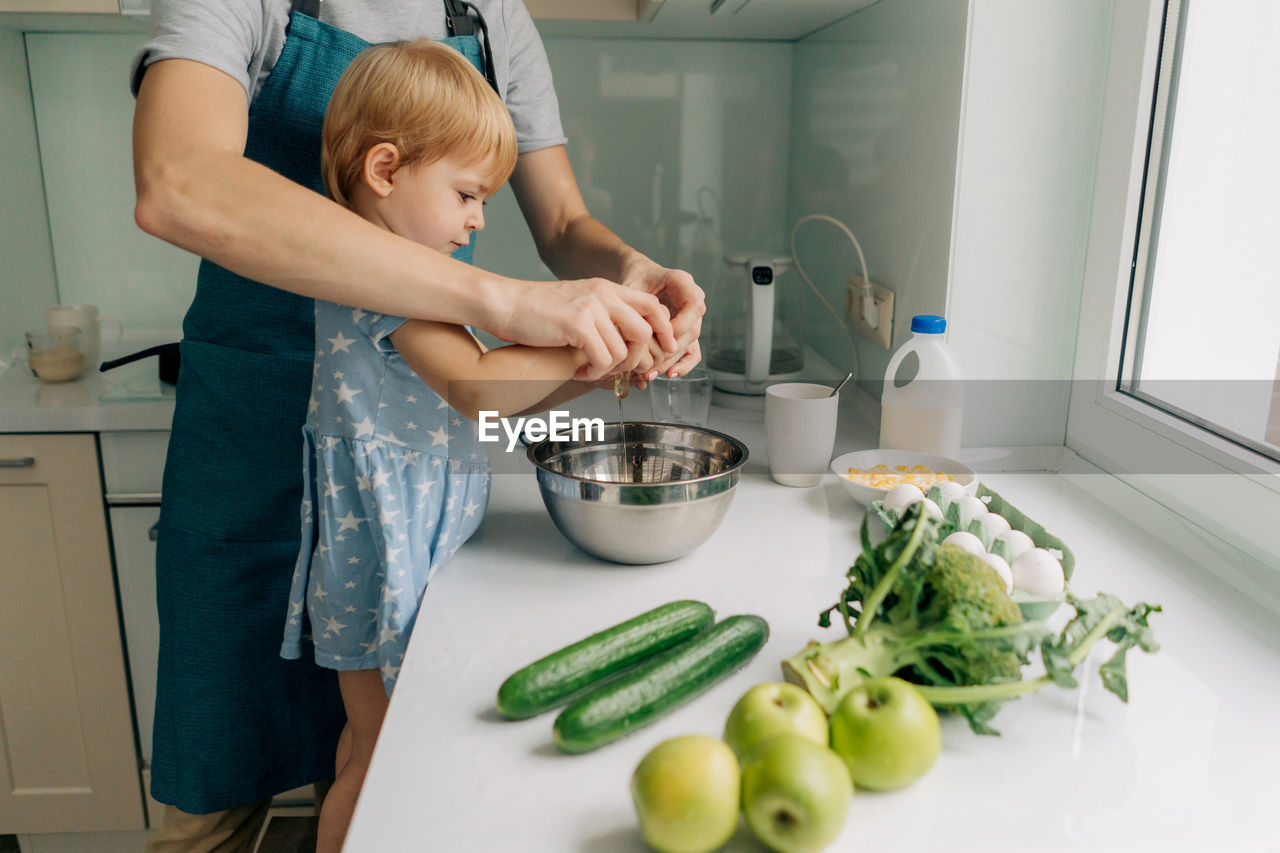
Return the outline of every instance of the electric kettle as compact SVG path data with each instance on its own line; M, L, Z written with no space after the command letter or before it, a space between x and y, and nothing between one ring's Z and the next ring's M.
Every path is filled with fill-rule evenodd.
M751 255L725 255L723 268L708 296L703 335L706 343L706 360L718 404L739 408L758 408L762 406L765 388L770 384L799 378L804 366L804 352L796 332L803 320L803 295L790 274L792 260L791 256Z

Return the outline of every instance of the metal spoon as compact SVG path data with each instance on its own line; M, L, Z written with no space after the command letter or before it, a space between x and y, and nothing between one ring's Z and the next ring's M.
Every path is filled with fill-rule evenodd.
M836 395L840 390L853 376L853 372L851 370L846 376L832 391L829 397Z

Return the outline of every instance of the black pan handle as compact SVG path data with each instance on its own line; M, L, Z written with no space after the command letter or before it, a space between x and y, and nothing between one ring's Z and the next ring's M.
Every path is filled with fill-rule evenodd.
M158 345L102 363L99 368L100 373L154 355L160 358L159 373L161 381L171 384L176 384L180 366L180 343L172 342Z

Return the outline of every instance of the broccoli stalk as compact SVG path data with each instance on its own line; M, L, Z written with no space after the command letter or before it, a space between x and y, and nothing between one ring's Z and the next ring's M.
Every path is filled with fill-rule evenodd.
M1064 687L1076 686L1074 672L1101 638L1111 639L1119 648L1100 672L1105 686L1127 701L1124 661L1126 650L1136 645L1149 652L1158 649L1146 620L1158 607L1141 603L1131 609L1112 596L1103 595L1088 601L1067 597L1078 614L1055 636L1042 621L1025 621L996 574L978 558L958 549L937 545L938 525L916 504L907 511L882 544L871 548L866 520L862 528L863 551L848 572L849 585L839 602L819 616L819 625L828 627L832 610L839 611L850 637L825 644L814 642L782 664L785 679L806 689L830 714L844 696L866 679L896 674L915 683L930 703L964 715L976 733L996 734L988 724L1004 702L1054 683ZM1038 645L1046 675L1023 681L1020 671Z

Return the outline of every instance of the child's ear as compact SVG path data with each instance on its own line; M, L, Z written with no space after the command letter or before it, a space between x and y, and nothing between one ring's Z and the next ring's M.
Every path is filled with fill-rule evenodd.
M374 146L367 152L364 160L362 177L364 181L378 197L384 198L390 195L393 187L392 178L400 163L399 151L393 143L385 142Z

